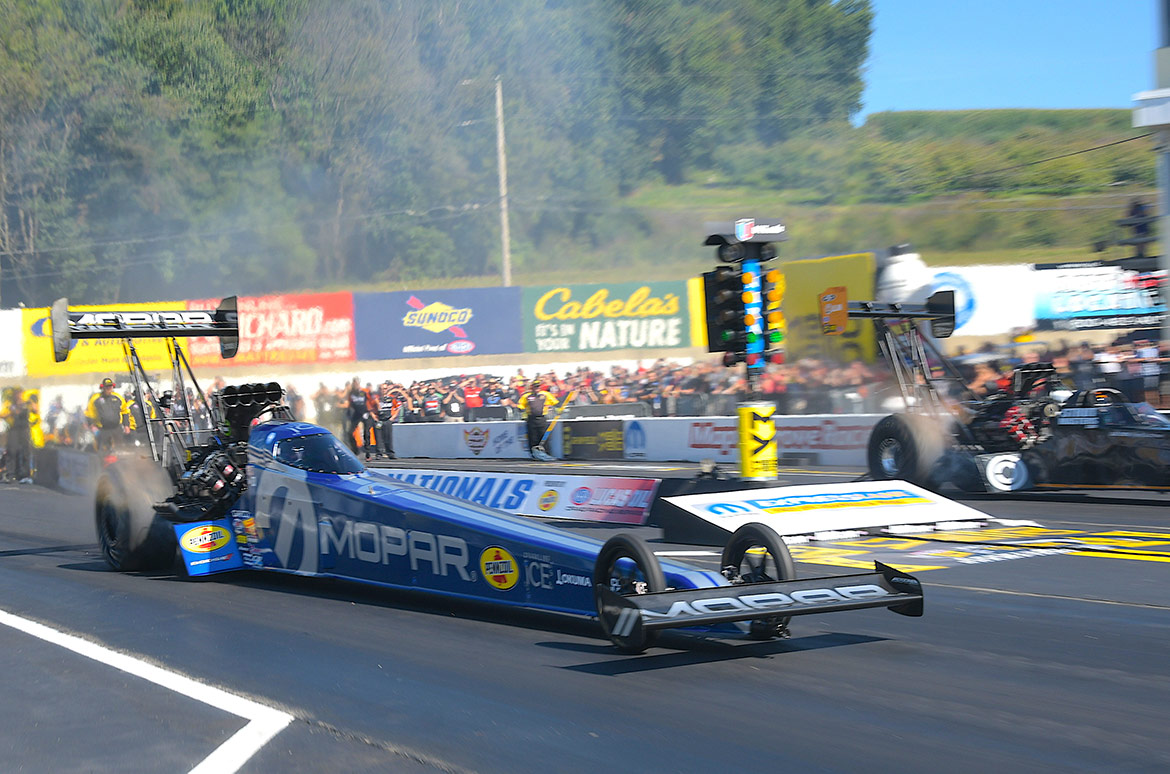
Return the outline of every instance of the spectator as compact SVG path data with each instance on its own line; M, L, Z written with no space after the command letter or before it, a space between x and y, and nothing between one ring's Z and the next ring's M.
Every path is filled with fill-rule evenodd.
M127 408L122 398L115 393L113 380L107 377L100 382L99 391L91 396L85 413L96 436L96 447L98 451L111 450L130 429L122 423L127 412Z

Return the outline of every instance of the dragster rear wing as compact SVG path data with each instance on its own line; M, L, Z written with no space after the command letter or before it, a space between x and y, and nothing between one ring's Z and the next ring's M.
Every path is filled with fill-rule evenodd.
M847 312L849 318L930 320L931 335L937 338L947 338L953 333L955 326L955 306L953 289L936 292L928 297L925 304L881 303L874 301L848 301Z
M886 606L893 612L909 616L921 616L923 611L923 594L921 584L915 577L875 561L875 572L869 573L774 582L752 583L621 596L602 585L595 586L602 625L612 637L636 643L644 641L644 632L669 628L701 626L777 616L783 617Z
M69 312L66 298L58 299L51 307L50 319L52 324L54 355L56 362L63 362L67 359L73 339L118 338L122 339L188 337L206 336L219 338L221 356L226 359L234 357L238 350L239 334L236 296L223 299L215 310Z

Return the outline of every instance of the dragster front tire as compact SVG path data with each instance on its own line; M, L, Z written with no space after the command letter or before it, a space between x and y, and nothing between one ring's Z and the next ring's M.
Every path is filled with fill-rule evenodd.
M722 551L721 567L730 581L748 583L795 580L796 576L795 566L786 544L775 530L761 523L748 523L735 530ZM786 635L790 616L771 616L751 621L748 637L765 640Z
M641 539L625 533L620 533L608 539L601 549L596 560L593 575L594 595L598 616L606 635L620 652L627 654L638 654L655 643L657 632L647 632L640 627L630 636L618 636L611 631L602 612L602 603L598 588L605 588L624 596L636 594L666 591L665 575L657 558Z

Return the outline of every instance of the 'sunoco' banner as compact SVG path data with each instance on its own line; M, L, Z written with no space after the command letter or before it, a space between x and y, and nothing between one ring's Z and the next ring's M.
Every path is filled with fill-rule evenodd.
M521 351L520 322L520 289L516 287L428 290L354 294L354 316L357 332L357 356L359 360L442 357L487 354L513 354Z
M489 507L529 516L630 524L645 524L660 480L639 478L560 475L530 475L505 473L415 469L379 469L378 473Z
M686 280L655 282L633 282L548 286L525 288L523 292L524 351L529 352L581 352L632 349L653 349L691 347L690 315Z

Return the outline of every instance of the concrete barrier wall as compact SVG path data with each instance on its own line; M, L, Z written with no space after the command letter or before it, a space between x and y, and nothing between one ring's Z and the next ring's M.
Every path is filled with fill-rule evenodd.
M622 442L620 449L610 449L607 457L599 458L656 461L696 461L712 459L718 462L738 463L738 430L736 417L691 417L687 418L642 418L621 420ZM395 453L400 457L506 459L529 459L523 422L444 423L396 424L393 431ZM869 433L884 414L862 414L858 415L788 415L776 417L779 453L810 455L820 465L865 466ZM553 456L562 456L562 433L554 431L546 445Z

